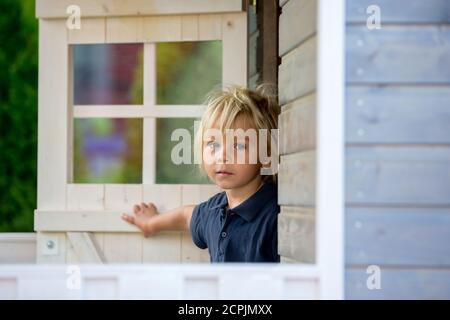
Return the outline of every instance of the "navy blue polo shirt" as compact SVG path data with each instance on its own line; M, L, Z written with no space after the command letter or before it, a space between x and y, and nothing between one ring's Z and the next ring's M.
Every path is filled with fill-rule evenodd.
M208 248L211 262L279 262L280 258L277 252L277 216L280 211L277 201L277 185L272 183L265 183L250 197L234 208L228 209L228 201L225 192L218 193L206 201L201 203L194 208L190 224L190 230L193 241L200 249Z

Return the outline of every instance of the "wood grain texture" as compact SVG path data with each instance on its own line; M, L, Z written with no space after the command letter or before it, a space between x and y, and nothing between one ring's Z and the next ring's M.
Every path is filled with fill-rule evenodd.
M297 153L281 156L278 177L278 202L280 205L295 206L314 206L315 202L315 187L316 167L315 163L316 159L315 151L307 151L305 152Z
M316 95L314 93L293 101L284 106L279 117L279 154L287 154L301 151L314 149L316 145Z
M282 56L303 42L309 37L315 34L317 27L317 0L290 0L283 8L282 13L279 18L279 55Z
M346 16L347 22L354 23L362 23L366 24L367 18L371 15L367 13L367 8L372 5L376 5L380 7L381 13L382 24L403 23L448 23L450 20L450 2L446 0L429 0L425 1L421 0L375 0L352 0L346 2Z
M450 84L450 69L443 66L450 65L450 25L436 26L432 25L422 26L404 26L386 26L373 32L365 26L347 26L346 39L346 66L347 82L368 83L401 83Z
M381 289L368 290L366 282L370 275L366 273L366 268L350 268L346 270L345 295L345 299L442 299L450 299L450 269L392 269L381 267Z
M374 264L386 266L390 265L394 266L439 267L450 267L450 246L446 245L450 242L450 209L426 208L380 208L349 207L346 213L346 263L353 265L365 265Z
M450 147L390 147L376 146L374 147L351 147L346 149L346 200L348 204L382 204L414 206L421 205L450 205Z
M346 93L346 139L347 143L408 144L450 144L450 87L444 86L419 87L413 86L388 86L384 87L374 86L348 86Z
M310 208L304 208L281 206L281 212L278 216L278 251L281 256L303 263L315 263L315 228L314 209Z
M291 101L299 98L315 90L317 85L316 80L317 76L316 71L317 50L316 37L312 37L298 47L291 51L286 55L282 57L282 62L279 68L279 77L278 81L279 91L279 102L281 106Z
M161 15L184 14L209 13L238 12L242 11L242 0L216 0L212 2L208 0L131 0L125 1L107 0L36 0L36 16L39 18L67 18L66 8L70 5L76 4L82 9L81 13L83 17L139 16L148 15Z

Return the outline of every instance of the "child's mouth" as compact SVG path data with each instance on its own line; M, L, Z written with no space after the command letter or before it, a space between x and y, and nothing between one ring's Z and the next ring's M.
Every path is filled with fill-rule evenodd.
M221 176L219 177L224 177L231 176L232 174L232 173L225 171L216 171L216 175Z

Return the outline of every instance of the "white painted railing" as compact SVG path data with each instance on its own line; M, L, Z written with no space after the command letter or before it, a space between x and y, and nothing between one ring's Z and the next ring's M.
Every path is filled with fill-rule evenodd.
M165 264L150 264L146 265L6 265L0 266L0 299L187 299L320 299L317 268L305 265L246 264L214 264L210 265L198 264L183 265Z
M36 233L0 233L0 264L28 264L36 262Z

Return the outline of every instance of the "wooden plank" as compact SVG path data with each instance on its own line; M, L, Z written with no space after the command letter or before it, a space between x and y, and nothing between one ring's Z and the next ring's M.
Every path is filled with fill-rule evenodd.
M91 233L87 232L67 232L67 238L68 242L67 244L74 252L77 258L77 263L105 263L106 261L102 251L99 248L94 237Z
M67 247L66 234L61 232L37 232L36 237L37 242L36 263L39 264L62 264L66 263L66 253Z
M209 13L236 12L242 11L242 0L214 0L216 1L203 0L129 0L125 2L112 0L36 0L36 16L39 18L63 18L67 17L66 8L71 5L77 5L82 9L81 13L83 18L88 17L132 16L155 15L186 14Z
M284 106L279 117L279 150L280 154L285 154L314 149L316 144L316 94L314 93L293 101Z
M17 300L59 300L63 299L72 300L80 299L81 290L72 290L68 284L69 277L72 276L66 271L72 271L66 266L61 266L57 268L46 265L47 266L40 266L47 269L47 271L42 270L39 274L33 274L28 271L23 271L25 274L18 275L17 280ZM36 268L36 266L32 266L29 268Z
M286 104L286 103L299 98L315 90L317 85L316 80L316 64L317 59L316 54L317 48L316 37L311 37L301 45L290 52L282 58L282 62L279 68L279 78L278 82L279 90L279 99L280 105Z
M144 17L107 17L106 20L106 43L127 43L144 42Z
M142 263L143 243L143 238L142 234L120 233L105 233L103 237L104 237L104 247L103 252L106 259L109 263Z
M221 299L303 299L319 298L323 295L318 289L320 270L317 266L305 265L281 265L277 266L260 264L248 265L244 267L230 264L198 265L157 264L109 265L80 265L78 270L81 277L81 290L74 290L68 286L68 271L75 270L73 265L68 269L66 265L54 266L0 266L0 282L9 283L8 287L11 291L1 288L1 292L19 299L89 299L93 298L102 299L108 298L121 299L156 299L160 298L175 299L197 298L206 299L212 294ZM243 288L236 294L236 287ZM195 293L189 292L195 289L200 291Z
M89 44L106 43L106 18L81 18L81 29L68 29L68 44Z
M315 179L316 187L316 225L318 229L316 240L316 260L321 272L319 287L323 299L343 299L344 295L344 207L344 152L345 138L344 134L345 126L344 118L345 108L344 102L345 86L344 54L345 50L345 0L322 1L318 1L317 52L317 141L316 164L317 170Z
M373 33L365 26L348 26L346 34L346 66L347 82L368 83L429 83L450 84L450 73L449 68L444 67L450 59L450 42L445 40L450 38L450 26L385 26Z
M156 169L156 118L143 118L143 146L142 183L147 184L151 184L155 183ZM156 45L153 43L146 43L144 46L144 86L143 90L144 96L144 105L146 109L154 107L156 100Z
M79 259L77 254L75 250L71 244L69 243L66 248L66 264L77 264L79 263ZM106 258L105 258L103 253L104 245L104 233L95 233L91 232L90 234L92 237L98 251L102 253L102 257L105 259L105 263L107 262Z
M135 204L139 204L143 201L142 192L142 185L124 184L105 184L105 210L123 210L127 212L131 212Z
M0 233L0 264L20 264L25 263L32 264L36 263L37 242L36 237L36 233Z
M220 188L213 184L205 184L203 185L182 185L182 205L198 204L209 199L209 198L222 191Z
M367 8L372 5L377 5L381 10L381 14L382 24L401 23L448 23L450 20L450 3L446 0L430 0L426 1L418 0L398 0L394 1L390 0L379 0L375 1L371 0L354 0L352 1L348 1L346 7L346 16L347 22L354 23L362 23L366 24L367 19L373 13L367 14Z
M222 15L218 14L200 14L199 17L199 40L203 41L210 40L222 40Z
M74 90L74 46L70 44L68 52L68 93L67 97L68 103L68 116L69 118L67 124L67 178L66 182L70 183L74 182L74 163L75 159L74 140L74 127L73 112Z
M107 277L103 275L99 275L95 277L84 277L82 281L83 281L83 293L82 300L107 300L118 299L119 295L119 279L114 275Z
M105 190L104 185L100 184L67 184L67 210L103 210L105 207L104 201L105 199Z
M283 264L298 264L299 262L289 258L282 256L280 256L280 263Z
M361 204L420 205L450 205L450 181L449 177L450 167L450 147L398 147L394 148L378 146L376 147L351 147L346 149L346 201L350 204Z
M17 300L18 298L18 288L17 277L9 276L11 277L2 277L4 276L0 277L0 300Z
M210 257L208 249L201 249L196 246L193 242L190 232L186 231L187 232L182 232L181 238L181 263L210 263Z
M368 265L373 264L386 266L390 265L397 266L420 267L424 266L435 267L450 267L450 247L446 244L450 243L450 209L404 208L377 208L351 207L346 209L346 264L357 265Z
M66 205L66 182L69 175L67 168L69 163L67 146L68 142L68 59L67 30L64 21L45 20L39 22L39 97L38 138L37 207L44 209L64 209Z
M428 87L409 87L389 86L385 87L371 86L348 86L347 90L346 129L346 142L351 143L390 143L443 144L450 143L450 87L436 86Z
M143 239L143 263L181 263L181 232L172 232L162 232L150 237Z
M314 209L310 208L291 207L281 206L281 212L278 216L278 251L281 256L297 261L300 263L315 263L315 226Z
M144 32L144 40L148 42L165 41L163 42L172 41L181 41L182 24L181 23L181 16L152 16L148 17L144 17L144 26L143 24Z
M315 151L308 151L304 152L281 156L278 175L278 202L280 205L295 206L314 206L315 202L316 168L315 160L316 156Z
M132 118L155 117L201 117L205 109L205 105L167 105L153 106L151 109L143 106L138 106L130 105L126 106L120 105L76 105L74 108L74 118Z
M293 49L310 37L316 33L317 25L317 0L290 0L283 8L282 13L279 18L279 56L283 56L289 51ZM296 33L292 31L296 29Z
M181 18L181 37L183 41L195 41L199 39L199 19L198 15L183 15Z
M214 300L218 299L219 295L219 285L217 277L189 277L184 279L183 283L185 295L183 296L187 299L192 300L201 300L203 296L209 299Z
M144 184L143 187L143 200L146 204L150 202L154 203L158 210L158 212L162 213L174 208L181 206L181 185L165 184Z
M138 228L129 224L121 219L122 211L69 211L65 210L61 211L42 211L36 210L35 213L34 227L36 231L63 231L86 232L140 232Z
M350 268L346 269L345 296L346 299L398 299L402 300L407 299L450 299L450 269L391 269L381 267L381 289L377 289L369 290L366 285L367 280L370 275L366 273L366 268Z
M156 118L144 118L143 139L143 154L142 177L142 182L145 184L151 184L155 183L156 177Z
M231 85L247 85L247 69L247 15L244 11L243 13L228 14L224 14L222 19L223 55L223 60L222 83L224 86Z

